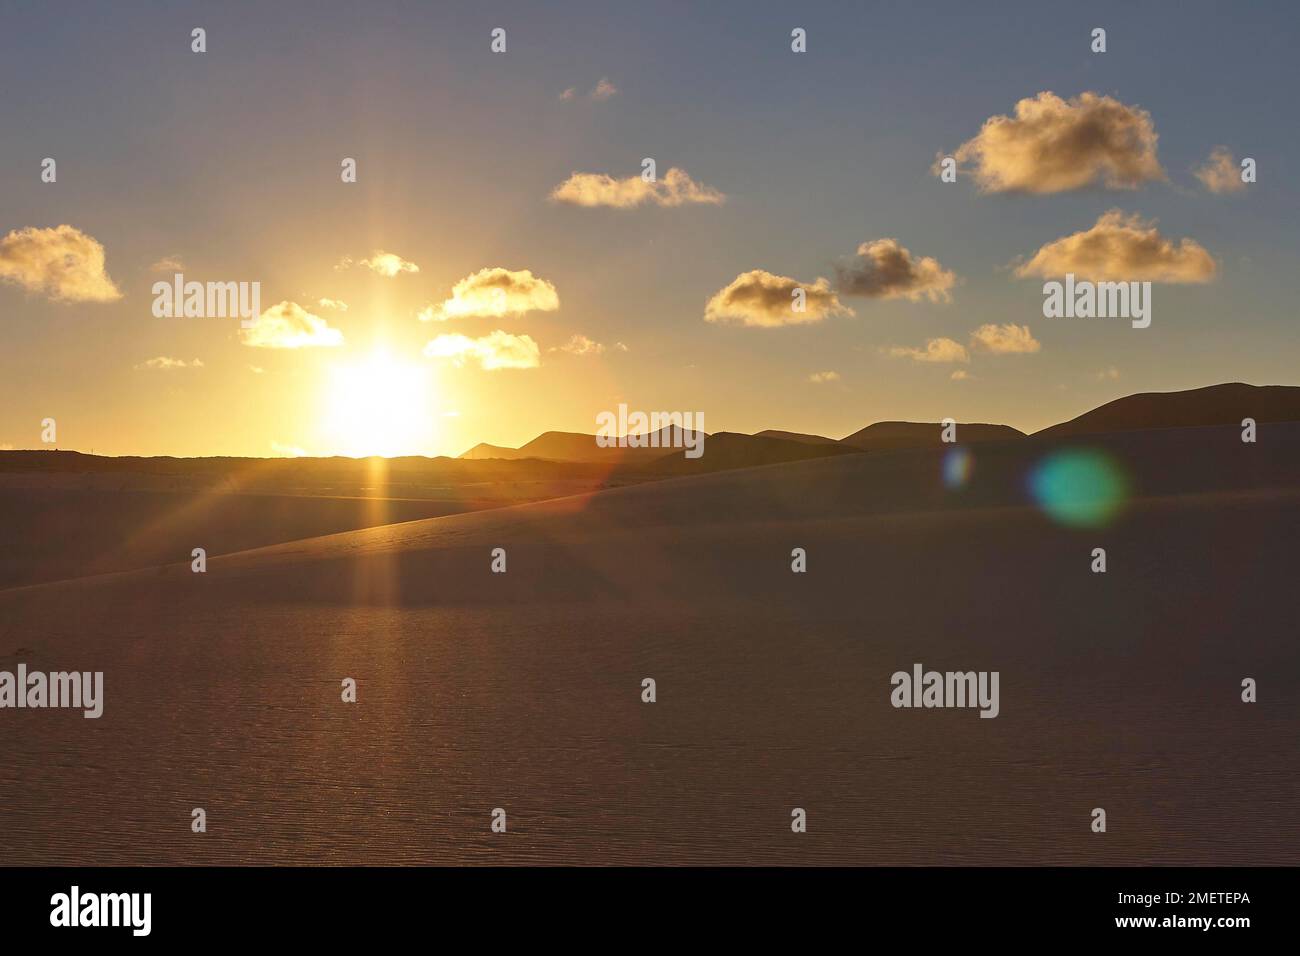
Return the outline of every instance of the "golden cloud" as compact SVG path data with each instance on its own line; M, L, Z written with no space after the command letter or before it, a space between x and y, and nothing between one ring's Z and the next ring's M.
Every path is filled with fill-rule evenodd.
M618 89L608 78L602 77L588 95L591 99L599 102L608 100L619 93Z
M711 322L733 322L752 327L777 327L818 322L829 316L853 316L853 311L840 303L828 280L819 277L813 284L759 270L752 270L738 276L727 286L715 293L706 305L704 320ZM803 311L796 311L796 290L803 290Z
M1218 146L1212 150L1210 156L1202 166L1194 170L1194 174L1210 193L1221 194L1241 192L1246 188L1246 184L1242 179L1241 169L1230 150L1223 146Z
M950 338L942 337L928 340L923 348L901 347L894 347L889 350L889 356L896 358L909 358L918 362L941 363L969 362L969 354L964 346Z
M252 328L240 329L240 336L243 344L252 347L290 349L312 347L333 347L342 345L344 341L342 332L329 326L325 320L308 312L295 302L283 301L262 312Z
M178 256L165 256L150 266L150 271L156 273L171 273L184 272L186 267L182 259Z
M418 265L405 259L399 255L381 250L376 250L370 257L356 262L349 256L344 257L335 267L336 271L349 268L355 264L363 266L382 276L392 278L403 272L417 273L421 270Z
M550 350L553 351L561 351L578 356L597 355L603 354L607 348L603 345L582 334L574 334L565 345Z
M0 242L0 280L20 286L27 292L41 294L55 302L107 302L119 299L123 296L105 270L105 252L100 242L70 225L65 224L52 228L29 227L11 231Z
M646 181L638 174L619 180L605 174L574 172L567 180L552 191L551 198L556 201L587 207L633 208L650 202L665 207L674 207L690 204L722 204L726 197L715 189L695 182L684 170L674 167L655 181Z
M1190 238L1183 238L1176 244L1159 233L1153 221L1146 221L1136 214L1127 215L1116 208L1102 215L1090 229L1060 238L1041 247L1030 260L1017 267L1015 274L1020 277L1058 278L1072 272L1077 278L1093 281L1149 281L1173 283L1201 283L1211 281L1217 273L1217 263L1204 247Z
M556 288L550 281L534 276L530 269L515 271L498 267L482 269L460 280L453 286L451 296L438 307L429 306L418 314L421 321L445 321L452 318L473 317L501 317L509 315L518 315L531 311L554 311L560 307Z
M886 238L860 244L856 260L852 265L838 268L836 288L841 294L887 299L904 299L914 302L924 298L932 302L947 302L951 300L951 290L956 281L955 273L945 269L932 257L915 257L895 239Z
M180 359L164 356L159 356L148 360L133 367L137 370L157 370L168 371L189 368L204 368L204 363L197 358L190 362Z
M1014 117L999 115L987 119L976 136L959 147L953 155L960 166L972 174L982 191L1045 194L1073 190L1100 183L1110 189L1132 189L1144 182L1166 179L1157 157L1157 137L1149 112L1088 91L1068 100L1044 90L1035 97L1022 99L1016 104Z
M450 359L458 368L471 360L475 361L485 370L536 368L540 365L540 351L536 342L528 335L514 335L498 329L486 336L474 338L459 334L440 335L425 345L424 354L431 357Z
M972 350L998 354L1027 354L1039 352L1042 344L1033 337L1028 327L1011 324L1000 325L989 323L981 326L971 334L971 346Z

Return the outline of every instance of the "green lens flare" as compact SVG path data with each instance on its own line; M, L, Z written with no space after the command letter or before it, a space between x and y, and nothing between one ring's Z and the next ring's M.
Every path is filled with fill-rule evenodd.
M1040 463L1030 475L1030 489L1039 506L1054 519L1063 524L1084 527L1094 527L1107 523L1124 504L1128 496L1128 479L1119 465L1103 452L1092 450L1072 450L1055 453Z

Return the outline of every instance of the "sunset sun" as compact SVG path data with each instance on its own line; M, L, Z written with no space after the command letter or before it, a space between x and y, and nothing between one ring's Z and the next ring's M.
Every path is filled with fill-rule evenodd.
M432 373L428 367L395 357L385 349L376 349L366 359L333 367L327 375L323 405L325 412L321 425L321 443L332 452L355 457L375 455L385 456L427 454L435 417L431 409Z

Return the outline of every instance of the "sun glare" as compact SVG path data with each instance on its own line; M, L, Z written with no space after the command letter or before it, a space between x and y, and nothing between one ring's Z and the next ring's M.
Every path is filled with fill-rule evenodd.
M433 438L435 417L431 408L431 370L426 367L396 359L383 349L374 352L364 361L334 367L329 373L325 406L327 411L322 423L322 442L338 454L360 457L374 455L388 456L428 454Z

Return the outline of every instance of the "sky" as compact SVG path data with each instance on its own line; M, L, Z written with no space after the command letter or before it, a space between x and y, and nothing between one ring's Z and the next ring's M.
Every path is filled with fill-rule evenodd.
M1295 237L1300 215L1300 125L1294 120L1300 9L1285 3L360 3L19 3L0 4L0 448L42 448L42 420L55 418L58 447L116 455L459 454L479 442L516 446L547 430L594 432L597 414L618 408L703 413L705 431L795 430L841 437L877 420L1002 422L1031 432L1126 394L1223 383L1300 384ZM1152 281L1150 327L1135 329L1127 319L1043 317L1043 283L1068 271L1106 281ZM251 330L228 316L156 317L154 282L260 282L260 312ZM1256 182L1239 181L1244 158L1255 160ZM955 182L937 174L944 156L955 160ZM206 52L193 52L193 28L205 29ZM806 31L806 52L791 50L794 29ZM1106 30L1106 52L1092 52L1096 27ZM491 50L495 28L505 30L505 52ZM342 181L347 158L356 160L356 182ZM643 180L643 159L655 160L655 182Z

